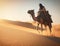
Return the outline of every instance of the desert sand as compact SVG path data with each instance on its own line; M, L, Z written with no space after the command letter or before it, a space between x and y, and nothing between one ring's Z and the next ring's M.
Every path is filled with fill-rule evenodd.
M60 24L57 24L57 25L53 25L53 27L52 27L52 33L50 34L49 29L43 31L42 33L40 29L38 31L35 29L35 26L36 26L35 23L32 22L20 22L20 21L0 20L0 46L60 46ZM48 27L47 28L48 28Z

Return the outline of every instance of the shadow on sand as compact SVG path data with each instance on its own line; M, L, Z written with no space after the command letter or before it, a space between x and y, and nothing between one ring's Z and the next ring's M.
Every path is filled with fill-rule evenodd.
M32 25L32 23L27 22L15 21L8 20L4 20L5 22L15 25L24 27L32 29L36 29L36 26ZM38 30L41 30L40 26L39 28L38 26ZM44 28L43 30L45 30Z
M57 43L60 43L60 37L50 36L42 36L49 39Z

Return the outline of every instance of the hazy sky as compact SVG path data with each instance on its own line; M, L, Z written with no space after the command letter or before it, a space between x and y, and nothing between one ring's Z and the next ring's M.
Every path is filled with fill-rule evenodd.
M55 23L59 23L60 25L60 0L14 0L16 1L12 0L2 0L4 1L0 1L0 19L6 19L11 20L24 21L32 21L32 20L31 16L27 13L28 10L33 9L35 10L35 14L36 16L39 9L39 3L42 3L49 12L50 13L52 18L54 22Z

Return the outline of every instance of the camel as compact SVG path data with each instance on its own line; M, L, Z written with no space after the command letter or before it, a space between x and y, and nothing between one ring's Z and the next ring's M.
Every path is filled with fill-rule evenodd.
M43 29L42 25L46 26L44 27L48 26L51 34L51 30L52 26L51 22L47 21L49 22L45 22L40 16L40 19L38 19L38 15L36 18L35 15L34 10L28 10L28 12L27 13L31 15L33 19L33 20L38 22L37 27L37 31L40 23L41 25L41 31L43 31Z

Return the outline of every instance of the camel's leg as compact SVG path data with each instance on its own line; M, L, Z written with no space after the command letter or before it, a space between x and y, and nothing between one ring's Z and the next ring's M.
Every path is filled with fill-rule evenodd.
M43 24L43 19L42 18L40 19L41 23L41 31L43 31L42 22Z
M49 27L50 33L51 35L51 27Z
M43 25L45 26L45 30L47 30L47 25Z
M39 26L39 22L36 27L37 31L40 33L38 30Z
M36 29L38 30L39 26L39 24L38 22Z
M41 31L43 31L43 27L41 23Z
M52 31L51 32L52 24L49 24L50 35Z

